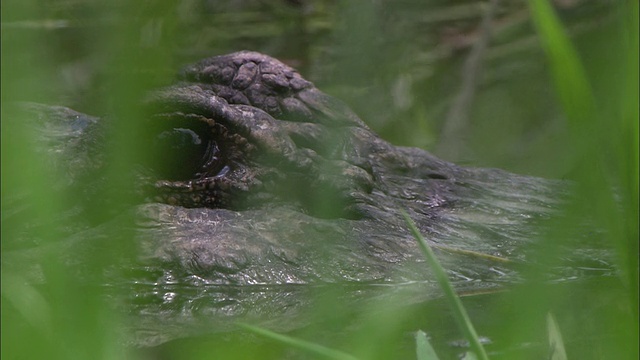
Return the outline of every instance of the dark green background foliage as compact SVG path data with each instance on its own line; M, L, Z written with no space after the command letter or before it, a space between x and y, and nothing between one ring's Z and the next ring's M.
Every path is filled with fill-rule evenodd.
M481 34L479 25L489 3L456 0L334 1L183 0L174 1L9 0L2 3L2 250L21 239L20 220L13 217L15 203L31 204L25 213L42 220L59 213L75 195L54 191L53 175L32 150L31 137L10 105L18 100L64 105L89 114L120 119L118 148L108 149L113 174L119 174L136 145L129 137L139 112L137 99L149 88L170 84L179 66L210 56L246 49L263 52L288 63L324 91L346 102L373 129L395 144L422 147L450 161L477 166L497 167L524 174L577 181L577 199L567 206L568 217L556 222L537 250L542 267L552 267L559 261L563 239L576 238L585 222L600 230L595 236L614 252L617 274L549 285L533 270L524 273L524 282L505 293L473 296L463 299L480 334L495 341L487 347L491 358L524 359L545 357L545 312L553 309L566 341L569 359L624 359L637 357L638 329L638 6L636 1L555 1L556 8L587 75L564 76L538 38L525 1L501 1L495 10L492 37L472 73L464 66ZM302 354L241 331L216 337L191 338L148 351L124 348L117 329L127 318L113 309L101 286L78 286L53 258L43 266L47 285L30 284L19 274L2 270L2 357L8 359L195 359L300 358ZM326 320L293 334L368 359L414 358L412 330L424 329L443 358L463 351L447 343L459 337L445 304L436 301L418 306L399 307L380 302L358 312L340 310L330 296L318 297L317 318ZM34 230L39 246L64 238L58 224L46 224ZM562 89L583 91L589 83L593 96L587 101L562 98ZM454 133L445 132L458 106L462 106L462 126ZM461 104L456 98L469 88L476 95ZM110 259L107 252L93 260L97 270ZM347 317L358 317L356 329L343 329Z

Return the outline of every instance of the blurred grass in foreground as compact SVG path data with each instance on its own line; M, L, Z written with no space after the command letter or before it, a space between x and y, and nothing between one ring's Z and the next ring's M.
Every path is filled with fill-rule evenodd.
M471 350L479 360L487 360L488 357L470 318L448 279L445 271L440 264L438 260L426 241L411 219L406 214L403 214L412 234L418 243L422 252L433 272L438 283L443 291L445 297L452 309L456 323L470 345Z
M612 39L601 51L612 63L599 59L585 59L585 72L580 72L570 47L542 2L531 0L538 26L544 38L555 82L570 125L571 177L578 185L575 200L568 209L570 215L542 240L539 255L550 266L557 264L558 245L566 238L578 236L582 223L586 221L596 228L604 229L603 236L616 251L620 278L605 282L590 282L574 285L582 291L542 283L537 272L528 273L528 282L509 293L493 298L494 307L515 308L518 317L491 319L477 323L479 333L489 333L504 348L538 340L544 332L545 313L552 307L567 346L567 356L571 359L632 359L638 356L638 4L635 0L620 2L617 22L604 28L602 36ZM2 357L8 359L151 359L154 353L124 348L117 332L123 318L112 310L100 287L81 287L52 259L48 259L44 271L48 277L46 285L30 284L20 275L2 271ZM13 101L28 100L57 104L58 81L56 60L65 53L38 31L6 31L3 26L2 48L2 211L12 211L6 199L24 193L28 200L30 216L41 219L54 218L76 194L62 194L52 191L49 180L56 178L32 151L29 131L7 105ZM109 32L102 28L78 31L82 44L93 48L96 63L106 62L110 70L104 92L113 97L112 103L103 99L95 103L97 113L115 113L119 119L134 119L139 116L136 99L147 88L168 81L166 75L175 71L168 50L176 36L170 21L174 16L171 1L145 5L124 2L99 5L87 1L86 6L104 17L127 24ZM381 304L376 315L362 315L363 328L348 334L348 339L328 340L328 347L353 349L367 359L388 359L398 355L397 344L405 339L403 322L413 314L392 309L388 310ZM210 359L215 352L226 346L225 358L280 358L289 353L281 349L266 351L246 334L233 342L220 341L209 348L206 342L189 343L189 352L166 352L156 358ZM133 123L124 121L114 133L123 137L111 154L115 164L111 170L111 179L117 182L129 155L137 150L129 137ZM3 1L2 24L36 18L44 10L40 1ZM22 236L15 225L3 221L2 239ZM609 295L615 298L590 313L583 313L589 302L601 301ZM37 233L44 241L56 242L54 229L45 227ZM491 354L493 358L533 358L530 353ZM107 258L95 258L96 268L111 260ZM489 306L479 312L495 313ZM127 14L138 21L129 24ZM436 351L448 346L436 343ZM589 317L593 321L585 323L581 316ZM433 321L438 316L433 314L426 318Z
M605 237L616 251L620 275L628 290L630 309L635 312L635 328L637 334L638 318L638 165L638 2L628 0L620 9L623 13L618 29L619 41L613 49L619 57L620 69L606 69L607 73L613 80L603 94L594 95L589 79L576 51L564 31L549 2L545 0L529 0L533 18L549 61L551 75L571 130L570 142L575 152L574 159L575 177L577 181L577 195L570 209L576 218L594 220L596 228L605 229Z

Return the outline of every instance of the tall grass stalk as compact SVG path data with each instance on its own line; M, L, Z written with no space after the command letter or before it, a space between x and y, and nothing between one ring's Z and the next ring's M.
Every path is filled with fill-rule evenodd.
M567 357L561 333L558 325L556 321L554 316L549 312L546 319L547 321L547 329L549 341L550 354L549 355L550 360L567 360Z
M622 15L623 23L617 32L621 38L615 49L621 69L606 75L616 79L599 99L595 96L588 76L578 54L563 28L559 19L548 0L528 0L532 17L551 68L551 76L571 131L571 141L575 156L575 164L579 186L577 200L572 211L596 220L596 225L606 230L608 239L618 252L618 266L636 304L638 289L638 102L638 1L627 1L618 11L628 12Z
M357 358L353 356L343 352L325 347L321 345L298 339L270 331L266 329L246 324L239 323L239 326L258 335L271 339L278 342L301 350L310 354L316 355L326 359L341 360L357 360Z
M421 330L416 333L416 352L417 360L439 360L439 358L435 352L428 339L425 333Z
M476 331L464 307L448 279L447 275L424 238L411 219L406 213L402 213L413 235L416 239L440 286L443 290L446 298L451 306L456 321L459 328L469 342L471 349L477 356L481 360L488 360L488 356L485 351L480 341Z
M627 296L618 299L623 312L633 314L610 326L620 332L614 342L624 344L625 350L613 344L607 345L608 357L615 358L615 353L637 359L638 317L638 81L638 1L622 1L617 10L617 22L608 29L611 40L601 48L609 52L601 57L607 61L605 69L600 62L590 68L584 67L577 49L569 40L557 15L548 0L529 0L532 18L550 65L550 73L570 130L569 144L573 153L574 177L576 181L576 195L567 210L578 222L588 220L594 227L602 230L602 236L615 251L621 282L625 284ZM560 227L572 226L571 222L558 225L556 231L561 232ZM550 321L550 331L557 327L554 321Z

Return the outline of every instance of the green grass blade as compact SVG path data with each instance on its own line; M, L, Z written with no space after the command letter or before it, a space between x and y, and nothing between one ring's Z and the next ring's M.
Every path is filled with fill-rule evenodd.
M563 28L561 23L548 0L529 0L529 6L531 10L531 15L545 52L550 62L550 68L561 103L572 126L578 129L584 124L585 120L594 115L594 97L583 66L575 49Z
M443 290L446 298L451 305L455 319L460 329L469 342L471 350L476 354L479 359L484 360L488 360L488 357L471 322L467 313L449 281L447 275L424 238L422 236L409 216L403 212L403 215L413 235L416 239L422 251L435 275L436 279Z
M504 263L509 263L513 262L510 259L502 257L471 250L453 248L448 246L442 245L432 245L432 247L442 251L447 252L453 254L459 254L486 260L495 262Z
M628 285L633 303L632 307L637 309L638 297L638 122L638 1L622 1L618 11L624 12L616 38L610 41L619 45L610 47L616 56L616 66L623 70L602 69L608 76L619 81L598 92L599 96L596 100L577 52L564 31L558 18L548 0L528 0L533 20L550 64L551 72L561 103L571 128L573 145L575 149L580 191L578 199L589 206L576 205L576 209L585 208L591 209L589 215L608 233L607 237L617 249L619 266L622 271L620 276ZM615 187L619 195L607 190Z
M549 344L550 353L549 360L567 360L567 358L563 340L557 323L553 315L549 312L547 315L547 325Z
M476 355L472 352L466 352L462 358L460 359L463 360L477 360L477 359Z
M416 334L416 348L417 360L440 360L435 351L428 340L426 335L423 331L419 330Z
M325 347L317 344L294 338L273 332L269 330L246 324L240 323L237 325L258 335L271 339L283 344L299 349L308 353L320 356L328 359L341 360L357 360L357 358L353 356L343 352Z

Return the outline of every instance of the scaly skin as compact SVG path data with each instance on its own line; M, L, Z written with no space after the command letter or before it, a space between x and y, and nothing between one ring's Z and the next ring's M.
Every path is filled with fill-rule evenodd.
M130 205L121 215L101 225L91 224L54 248L63 260L78 266L85 251L103 251L116 236L125 236L132 247L122 251L121 268L139 270L125 281L153 283L157 286L180 284L231 286L422 281L431 276L401 214L406 211L438 253L444 266L452 271L453 279L459 288L494 287L513 280L516 275L507 262L527 260L523 248L541 232L540 220L551 216L565 186L557 182L506 173L500 170L464 168L439 159L422 150L391 145L376 135L344 104L323 93L289 67L265 55L250 51L209 58L184 69L175 85L152 92L143 103L149 116L142 120L140 143L154 151L142 156L136 179L139 203ZM79 161L56 162L69 177L68 183L100 195L100 181L81 182L106 162L98 154L102 121L67 109L32 105L32 110L49 118L57 136L53 141L63 158L74 157ZM284 307L283 298L260 292L226 293L219 299L206 295L212 312L232 321L248 312L265 315L277 313ZM159 328L160 338L139 341L153 344L186 334ZM180 323L188 310L174 313ZM170 314L158 311L161 324ZM134 229L118 235L115 229ZM304 306L302 302L284 308ZM153 312L146 308L146 320Z
M180 265L187 274L195 273L215 283L304 283L320 279L333 282L346 279L361 281L386 281L404 265L413 264L420 256L413 239L407 231L400 211L406 211L431 241L453 249L475 251L497 256L511 257L513 249L532 238L530 230L524 231L534 219L549 215L553 202L552 182L508 174L497 170L465 169L438 159L421 150L393 146L377 136L345 105L321 92L292 69L272 58L254 52L241 52L207 59L187 68L181 73L179 84L150 94L147 105L155 115L151 121L162 121L167 118L196 118L214 128L221 154L209 176L179 181L156 181L157 199L179 207L154 204L143 207L150 218L161 218L170 231L143 237L143 258ZM401 275L406 279L421 277L413 269ZM225 167L224 175L218 175L219 169ZM186 217L199 220L182 222Z

